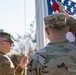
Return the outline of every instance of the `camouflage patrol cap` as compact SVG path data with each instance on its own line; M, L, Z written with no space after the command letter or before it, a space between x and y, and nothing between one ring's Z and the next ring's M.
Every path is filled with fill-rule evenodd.
M8 42L14 43L14 40L13 40L11 35L9 33L5 32L0 32L0 39L3 40L10 41Z
M56 13L54 14L53 14L44 18L45 26L45 28L50 27L57 27L61 26L66 25L66 19L64 18L66 18L64 13Z

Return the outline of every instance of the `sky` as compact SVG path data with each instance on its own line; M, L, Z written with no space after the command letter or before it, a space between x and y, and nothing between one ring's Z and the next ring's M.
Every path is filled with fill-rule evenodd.
M29 25L34 21L35 15L35 0L0 0L0 29L4 29L4 31L8 32L14 35L18 33L18 34L22 35L26 33L27 32L29 32ZM76 0L71 0L75 2L76 2Z
M7 32L11 33L13 35L17 34L17 33L21 35L24 35L26 31L27 33L29 31L29 27L30 23L34 20L35 14L35 6L34 2L35 4L34 0L0 0L0 29L2 29ZM26 25L28 26L25 26Z

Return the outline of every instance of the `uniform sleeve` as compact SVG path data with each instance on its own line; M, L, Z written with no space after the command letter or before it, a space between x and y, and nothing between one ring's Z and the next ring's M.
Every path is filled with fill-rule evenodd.
M15 71L15 75L22 75L24 71L24 69L19 66L18 66Z
M27 75L41 75L42 66L38 60L32 59L31 59L27 66L27 71L26 69Z
M7 58L2 56L1 58L0 56L0 75L14 75L14 68L11 64L11 63Z
M76 20L72 17L71 17L67 20L67 24L70 28L74 26L72 25L76 25Z

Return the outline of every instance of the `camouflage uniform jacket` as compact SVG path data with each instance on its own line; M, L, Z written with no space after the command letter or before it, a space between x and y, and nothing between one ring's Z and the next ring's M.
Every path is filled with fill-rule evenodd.
M0 75L14 75L14 66L9 57L3 53L1 51L0 54Z
M0 52L0 75L21 75L22 71L22 69L18 66L16 70L15 69L13 64L10 58L2 52ZM15 71L15 72L14 73L14 71Z
M50 43L44 48L38 51L32 56L30 61L29 62L27 66L27 75L76 75L76 45L75 45L71 43L66 40L67 41L59 42L61 41L57 42L54 41L54 43Z

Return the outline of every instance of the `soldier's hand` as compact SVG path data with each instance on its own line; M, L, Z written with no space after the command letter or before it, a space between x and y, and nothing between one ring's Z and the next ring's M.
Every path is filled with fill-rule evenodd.
M27 56L24 56L21 61L19 65L22 69L23 68L27 65Z
M59 6L59 12L63 12L64 11L64 7L61 3L56 0L55 1Z

